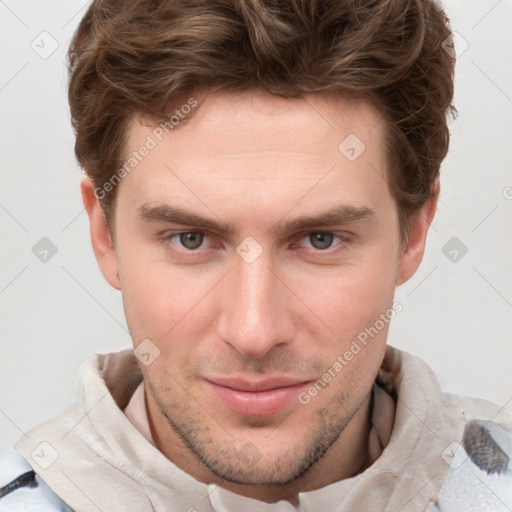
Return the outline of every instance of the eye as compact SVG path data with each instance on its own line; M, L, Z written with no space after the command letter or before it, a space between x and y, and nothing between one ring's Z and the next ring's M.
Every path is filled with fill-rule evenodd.
M177 245L178 248L185 249L192 251L200 249L205 241L205 234L200 232L190 231L192 232L180 232L172 233L162 237L162 240L168 243L169 241L173 245Z
M308 234L305 238L310 244L314 249L321 250L329 249L333 244L334 239L340 237L328 232L314 232Z
M185 232L183 233L179 233L179 240L182 245L186 248L192 250L200 248L204 240L204 234L197 232Z

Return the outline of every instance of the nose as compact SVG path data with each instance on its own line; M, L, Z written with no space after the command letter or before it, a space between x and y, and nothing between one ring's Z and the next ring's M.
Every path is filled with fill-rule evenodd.
M291 293L279 278L276 270L272 268L271 257L264 252L260 257L250 263L236 255L234 261L234 268L229 274L229 279L225 280L221 307L220 318L217 324L217 332L221 340L229 344L246 357L261 358L276 345L288 343L293 339L295 327L293 319Z

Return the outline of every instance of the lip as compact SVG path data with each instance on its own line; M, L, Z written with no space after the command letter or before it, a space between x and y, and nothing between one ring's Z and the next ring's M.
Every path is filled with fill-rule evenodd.
M252 416L269 416L277 413L283 409L295 399L303 388L308 385L309 381L303 381L282 377L273 377L259 380L249 380L238 378L222 378L206 379L205 381L214 396L226 407L236 414Z

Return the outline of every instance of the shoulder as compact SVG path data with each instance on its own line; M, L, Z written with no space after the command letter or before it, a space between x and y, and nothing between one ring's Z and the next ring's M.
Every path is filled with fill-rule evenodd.
M72 512L72 510L56 495L50 489L34 472L28 462L22 457L18 453L13 447L6 453L0 454L0 512Z
M450 465L450 469L442 485L436 503L431 502L425 512L457 512L461 510L470 510L504 512L512 510L512 431L503 428L495 422L475 420L467 423L462 441L459 445L454 444L445 454Z
M421 448L422 462L443 479L435 480L440 486L436 500L431 501L425 512L458 512L465 510L503 512L512 510L512 411L486 400L442 391L433 372L422 360L403 351L391 350L387 362L387 382L393 384L401 403L405 403L407 412L413 411L416 418L427 428L427 432L417 446Z

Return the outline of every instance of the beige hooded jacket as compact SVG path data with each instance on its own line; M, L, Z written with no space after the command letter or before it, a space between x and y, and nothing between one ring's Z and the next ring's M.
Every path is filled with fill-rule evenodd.
M465 425L471 420L476 419L500 425L512 431L512 413L484 400L463 397L442 392L434 375L425 363L408 353L389 347L376 381L395 399L395 418L389 442L375 462L361 474L317 490L299 494L299 506L296 510L289 502L269 504L239 496L217 486L203 484L181 470L140 434L123 413L141 379L133 352L129 350L105 355L97 355L83 363L79 372L77 402L56 417L30 431L16 443L15 448L51 490L74 511L132 512L161 511L208 512L294 511L358 511L424 512L428 507L436 507L440 488L450 468L450 463L463 436Z

